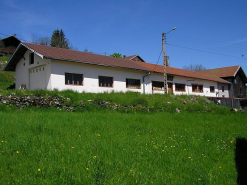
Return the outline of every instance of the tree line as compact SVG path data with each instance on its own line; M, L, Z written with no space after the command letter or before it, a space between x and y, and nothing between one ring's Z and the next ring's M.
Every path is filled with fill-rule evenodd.
M35 35L32 36L32 43L48 46L56 47L61 48L77 50L77 48L75 47L70 43L68 38L66 38L64 31L61 29L58 29L54 30L51 37L46 36L44 37L38 37Z

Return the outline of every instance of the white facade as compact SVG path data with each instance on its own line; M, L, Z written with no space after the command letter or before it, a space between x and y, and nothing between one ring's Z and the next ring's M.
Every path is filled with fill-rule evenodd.
M51 60L45 59L43 59L37 55L34 55L34 64L30 64L30 57L31 51L27 50L27 51L24 56L18 63L16 66L16 71L15 69L16 75L16 87L18 90L21 86L25 85L26 89L32 90L37 89L50 89Z
M41 89L54 90L52 89L64 90L69 89L80 92L102 93L105 92L122 92L131 91L148 94L159 93L164 93L164 90L152 90L152 81L163 81L163 74L155 73L147 76L147 72L143 71L120 68L109 67L96 65L64 61L46 59L42 59L39 55L34 54L34 63L30 65L30 55L31 51L27 50L24 56L16 66L16 88L18 89L24 85L28 90ZM217 82L180 76L174 76L173 80L167 82L172 84L172 92L176 95L182 94L208 96L213 97L225 95L224 96L229 98L228 85L226 84L218 84ZM83 85L65 85L65 73L82 74L83 76ZM99 76L112 77L113 81L113 87L99 87ZM126 87L126 78L140 80L140 88L136 89L131 89ZM203 86L203 92L192 92L192 86L194 84ZM185 88L184 91L176 91L176 83L181 84L185 84ZM210 86L214 87L214 91L210 93ZM224 85L224 91L223 93L220 87ZM143 76L145 81L143 83Z

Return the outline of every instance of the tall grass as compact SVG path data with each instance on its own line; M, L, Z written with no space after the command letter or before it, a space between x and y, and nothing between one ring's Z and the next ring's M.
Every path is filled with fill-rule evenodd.
M79 113L74 113L56 110L28 109L22 111L16 110L0 112L0 184L7 184L236 184L237 176L234 158L235 142L237 137L247 137L245 120L247 114L220 114L181 112L180 114L164 112L160 113L120 113L108 110Z
M175 95L167 94L166 95L160 94L148 94L148 95L136 93L135 92L119 93L111 92L113 93L101 93L97 94L93 93L81 93L75 92L71 90L60 91L56 90L51 91L43 90L28 91L10 90L0 90L0 94L4 96L21 96L32 95L45 97L49 96L59 98L61 103L64 105L73 107L73 111L78 112L90 111L95 110L104 110L109 107L112 108L112 106L105 106L100 104L103 102L108 102L104 105L113 105L113 104L118 106L117 110L120 112L168 112L172 113L176 112L176 108L178 108L182 111L191 112L210 112L224 114L229 113L230 108L223 106L216 105L208 100L207 98L200 96Z
M10 72L2 71L2 69L0 69L0 89L7 89L7 88L15 83L15 79L14 78L15 74L14 72Z

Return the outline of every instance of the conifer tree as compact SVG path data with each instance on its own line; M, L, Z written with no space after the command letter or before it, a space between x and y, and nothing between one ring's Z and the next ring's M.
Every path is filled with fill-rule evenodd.
M54 47L57 47L61 48L70 49L69 44L69 40L66 38L64 33L62 29L61 30L55 29L57 30L54 30L51 38L51 42L50 45Z

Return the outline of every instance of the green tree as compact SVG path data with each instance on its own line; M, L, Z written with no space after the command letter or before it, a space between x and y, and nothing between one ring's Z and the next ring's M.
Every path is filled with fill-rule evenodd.
M115 53L109 56L117 58L123 58L121 54L119 53Z
M64 48L66 49L70 49L71 47L69 45L69 40L66 38L64 33L62 29L61 30L56 29L55 31L54 29L51 39L51 41L50 45L54 47Z

